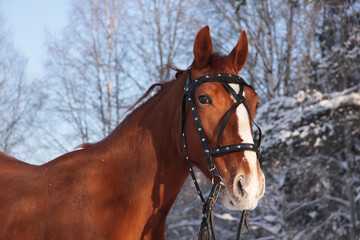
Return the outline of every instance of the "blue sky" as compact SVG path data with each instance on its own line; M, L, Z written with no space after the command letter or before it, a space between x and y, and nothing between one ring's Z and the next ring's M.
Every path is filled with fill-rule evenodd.
M45 28L52 33L59 33L66 24L70 7L70 0L0 0L0 13L5 20L6 26L10 31L15 48L24 56L28 59L27 72L30 77L39 77L42 73L42 66L46 48L44 44L46 39Z

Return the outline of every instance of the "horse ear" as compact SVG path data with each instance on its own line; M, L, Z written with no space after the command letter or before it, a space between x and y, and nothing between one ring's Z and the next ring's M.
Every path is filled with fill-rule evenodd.
M193 50L195 59L194 60L193 65L198 68L204 67L206 63L208 63L210 57L212 52L212 43L209 29L208 25L200 30L196 36L194 44L194 48Z
M228 57L230 64L233 64L234 71L238 73L241 70L245 63L247 59L248 55L248 42L246 34L244 30L243 30L237 44L228 56Z

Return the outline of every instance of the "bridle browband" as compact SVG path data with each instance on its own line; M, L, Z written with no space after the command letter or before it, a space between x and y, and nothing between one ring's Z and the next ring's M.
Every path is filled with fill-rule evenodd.
M191 82L191 68L189 67L186 73L186 79L182 104L182 141L186 160L195 186L203 205L202 215L202 220L198 237L199 240L210 240L210 236L214 240L218 239L217 238L215 231L213 219L213 208L221 189L224 186L223 181L216 167L212 158L215 155L241 151L252 151L256 153L259 160L260 158L260 147L262 134L259 126L254 121L251 116L250 111L243 95L244 86L251 87L239 76L226 73L210 74L202 76ZM218 81L233 98L235 102L225 114L220 128L217 140L217 144L215 148L210 148L206 135L199 117L193 97L196 88L203 84ZM205 199L201 191L191 164L189 157L185 131L186 109L186 103L188 102L203 148L205 157L212 179L212 186L208 197ZM259 132L259 139L257 144L247 143L240 143L222 146L220 146L220 139L228 121L232 115L241 104L243 104L248 114L249 118L257 128ZM243 210L236 239L241 239L242 229L244 222L249 230L247 220L248 210ZM233 84L239 84L239 91L238 93L228 84ZM211 236L209 229L209 222L210 224Z

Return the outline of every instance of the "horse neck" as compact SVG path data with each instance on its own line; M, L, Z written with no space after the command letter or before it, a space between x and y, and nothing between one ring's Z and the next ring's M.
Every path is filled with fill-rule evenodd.
M178 79L166 84L162 90L127 117L124 121L105 141L107 155L114 164L111 168L115 175L112 179L116 181L118 186L118 194L117 199L123 200L118 204L127 204L125 213L134 216L134 212L142 212L146 219L138 219L134 220L139 224L143 220L145 225L142 235L155 234L153 231L164 231L166 216L188 175L188 171L184 157L181 152L180 142L181 124L181 103L184 83Z

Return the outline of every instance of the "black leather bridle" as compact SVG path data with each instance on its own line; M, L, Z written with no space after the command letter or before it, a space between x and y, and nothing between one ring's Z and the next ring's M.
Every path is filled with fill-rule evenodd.
M186 73L186 79L182 104L182 141L186 159L194 184L202 202L203 206L203 215L198 238L200 240L210 240L210 237L215 240L217 239L214 226L212 210L223 184L222 178L217 169L212 158L215 155L241 151L254 151L257 155L258 159L260 159L260 147L262 134L259 126L254 121L251 116L250 111L243 95L244 86L251 87L239 76L226 73L211 74L202 76L191 82L191 68L189 67ZM235 102L225 114L222 122L217 140L217 144L215 148L210 148L209 144L194 102L193 94L200 85L211 82L219 82L233 98ZM212 187L209 195L206 200L202 193L193 170L189 157L185 131L186 109L186 103L188 102L203 148L207 165L212 177ZM238 143L224 146L220 146L220 139L228 121L232 115L241 104L243 104L248 114L249 118L257 128L259 133L259 138L257 144L245 143ZM244 223L247 225L247 210L244 210L242 214L237 236L237 239L241 239L242 227ZM228 84L233 84L239 84L239 92L237 92ZM210 224L211 236L209 229L209 222Z

